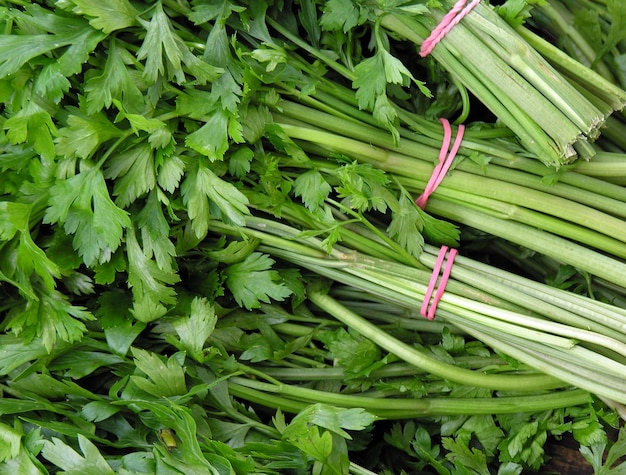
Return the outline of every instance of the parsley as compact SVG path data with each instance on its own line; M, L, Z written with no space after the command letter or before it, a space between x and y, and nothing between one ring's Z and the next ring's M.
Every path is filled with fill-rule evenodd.
M269 302L273 299L280 301L291 295L291 290L280 281L280 276L276 270L272 270L273 259L266 255L255 252L247 256L244 261L230 265L224 271L227 286L232 293L237 303L249 309L258 307L261 302Z
M411 472L515 474L540 468L548 438L571 431L595 469L618 473L623 437L609 445L604 428L618 417L593 394L623 402L622 360L611 356L624 350L617 326L620 310L580 295L611 296L595 276L620 285L625 281L621 245L624 196L619 186L562 168L558 173L531 159L520 130L517 137L501 123L470 123L457 162L425 211L412 202L430 175L441 141L440 125L422 114L466 109L462 79L413 53L415 41L448 6L448 2L365 2L346 0L283 2L132 0L32 2L14 0L0 7L0 310L0 473L310 473L334 474ZM509 222L539 231L538 250L570 248L582 262L584 287L572 260L558 283L577 283L563 293L460 257L435 322L413 318L434 261L433 245L467 243L465 220L490 229L508 229ZM598 11L589 27L603 62L617 65L622 14L616 2L607 2L611 26ZM527 2L508 2L498 11L513 23L535 21ZM590 379L588 367L607 367ZM599 313L599 323L583 319ZM558 246L567 238L576 246Z

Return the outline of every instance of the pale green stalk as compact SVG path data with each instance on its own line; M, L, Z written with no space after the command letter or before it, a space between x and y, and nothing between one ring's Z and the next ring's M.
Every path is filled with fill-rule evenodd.
M322 401L342 407L355 407L362 408L382 418L389 419L407 419L432 415L500 414L526 412L537 412L562 407L570 407L589 403L590 397L589 392L578 390L561 391L534 396L516 396L492 398L453 398L391 399L369 398L362 396L349 396L282 384L274 384L242 378L233 378L229 383L229 391L233 396L261 404L266 407L272 407L295 413L300 411L310 404Z

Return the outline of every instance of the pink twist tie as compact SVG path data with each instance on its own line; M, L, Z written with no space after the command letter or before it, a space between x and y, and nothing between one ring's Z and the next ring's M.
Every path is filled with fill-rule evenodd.
M450 124L446 118L440 119L444 129L444 137L439 156L439 161L434 170L422 194L415 201L418 206L422 209L426 208L427 200L443 180L451 165L461 144L465 128L464 125L459 125L456 139L451 150L448 152L452 136L452 132Z
M450 249L448 246L442 246L435 264L420 311L421 315L429 320L434 319L437 306L444 292L449 279L454 259L458 252L455 248ZM433 293L440 273L446 257L448 255L446 263L441 279L431 303L430 302Z
M421 45L419 54L422 57L429 55L435 47L448 33L451 29L461 21L463 17L467 15L481 0L472 0L468 5L466 0L459 0L448 13L444 16L439 24L432 31L428 38Z

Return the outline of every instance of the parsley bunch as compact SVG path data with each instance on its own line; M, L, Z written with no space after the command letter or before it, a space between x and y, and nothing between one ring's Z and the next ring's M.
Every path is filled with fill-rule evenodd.
M591 393L598 392L610 405L620 400L623 335L613 327L624 311L520 279L498 284L497 270L464 261L437 322L423 322L407 316L432 265L432 244L460 245L462 229L440 217L473 224L483 220L514 241L519 229L503 226L507 212L555 234L579 241L583 267L613 283L625 282L620 243L624 195L621 187L561 168L558 173L536 161L507 127L477 122L464 142L463 181L475 180L464 207L450 209L463 190L444 186L424 212L412 200L429 174L441 139L435 122L423 115L428 86L391 53L393 19L437 15L442 9L396 2L386 16L373 5L341 1L317 2L139 0L11 0L0 4L0 274L2 302L0 329L0 473L123 473L360 473L412 470L426 461L441 473L453 473L469 461L479 474L499 463L512 472L542 464L545 436L576 428L590 458L607 447L606 427L617 425L615 415ZM510 333L499 343L484 321L518 313L536 323L543 299L549 314L574 333L548 336L550 352ZM366 450L379 428L385 440L409 457L404 465L367 461ZM449 101L465 91L430 62L430 74L447 79L427 110L458 110ZM505 177L501 202L480 195L480 172ZM534 212L519 212L507 186L530 187ZM564 223L563 194L570 193L581 224ZM584 380L596 362L607 363L605 378L594 387ZM528 423L519 434L510 419L522 408ZM560 239L536 242L538 251L559 250ZM576 376L567 368L573 353L586 369ZM597 321L584 331L579 319L593 308ZM430 439L412 425L418 419L433 428ZM479 434L485 451L474 451L471 434ZM366 46L370 32L377 51L372 59ZM413 102L401 86L420 93ZM553 368L544 366L547 357L559 357ZM471 316L460 303L480 307ZM573 263L572 252L553 256ZM562 180L551 187L537 177ZM339 25L337 13L349 13Z

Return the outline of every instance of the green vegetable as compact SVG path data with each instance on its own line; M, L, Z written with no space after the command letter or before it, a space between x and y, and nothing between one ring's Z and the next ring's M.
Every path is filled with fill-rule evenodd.
M590 71L582 65L571 64L564 78L516 33L512 27L490 7L479 4L440 41L431 53L433 58L474 94L505 124L514 131L526 148L534 153L548 165L557 166L571 162L578 156L589 158L595 153L589 143L594 141L602 124L610 113L624 108L626 96L617 88L620 98L614 106L608 103L600 95L588 100L566 77L588 76ZM387 84L401 84L412 78L404 66L391 61L382 27L394 35L420 46L454 2L441 2L441 8L428 8L423 5L413 8L400 2L380 2L375 6L359 2L328 2L322 17L322 26L331 31L341 28L346 31L370 21L374 23L375 55L354 68L355 78L353 85L365 100L359 99L360 108L374 108L374 116L381 115L388 106L374 103L369 99L384 91ZM369 16L347 16L343 7L347 3L370 9ZM501 7L502 14L512 23L520 23L513 6ZM611 84L596 74L596 84ZM366 75L361 71L378 71Z
M401 49L415 46L399 37L400 19L432 26L447 5L397 2L376 6L346 0L283 2L86 0L11 1L0 4L0 293L2 297L0 349L0 473L235 473L397 473L431 469L441 473L517 473L542 467L547 438L572 432L597 466L600 452L619 458L621 439L612 446L607 433L619 425L625 352L623 299L605 303L504 272L460 256L434 322L415 317L439 244L465 247L468 222L530 245L523 233L536 227L536 249L550 265L575 264L573 253L580 251L590 288L608 292L626 281L623 262L624 189L601 178L607 163L619 167L620 154L612 149L598 152L588 164L550 168L557 158L549 138L548 152L524 149L523 122L504 124L474 119L469 110L471 99L461 80L431 60L401 61ZM457 115L469 124L461 156L425 211L413 203L431 172L442 139L436 117ZM513 23L529 12L524 2L510 2L497 11ZM611 113L601 97L582 96L604 115ZM583 142L595 139L593 127L581 136L579 151L592 154ZM612 33L604 61L620 46ZM567 110L576 127L588 121ZM563 252L568 239L576 251Z

